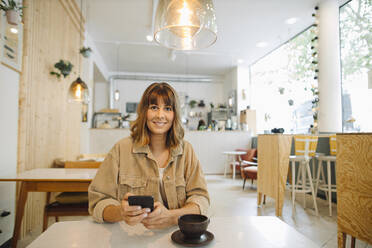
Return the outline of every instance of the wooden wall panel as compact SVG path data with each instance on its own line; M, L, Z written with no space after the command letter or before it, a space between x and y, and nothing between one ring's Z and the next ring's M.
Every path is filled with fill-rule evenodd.
M67 102L67 94L70 83L78 77L79 59L83 60L79 53L79 19L76 18L79 11L74 0L24 0L24 17L23 64L20 82L19 103L18 165L17 172L38 168L50 167L55 158L74 160L79 153L80 143L81 104ZM45 193L33 193L29 195L26 207L22 230L22 237L27 231L40 228L42 224L43 207L45 203ZM69 60L74 66L71 74L66 78L59 79L49 74L60 59Z
M372 133L359 133L357 134L337 134L337 160L336 164L337 194L337 215L339 247L343 247L344 242L342 232L372 244L372 155Z

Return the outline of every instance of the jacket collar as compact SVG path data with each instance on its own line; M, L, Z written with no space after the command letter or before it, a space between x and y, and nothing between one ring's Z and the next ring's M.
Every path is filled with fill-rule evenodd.
M133 142L133 147L132 152L135 153L139 153L150 154L151 152L149 146L150 145L141 146L140 144L134 143ZM181 143L174 148L171 149L171 156L174 157L178 156L183 154L183 141L181 141Z

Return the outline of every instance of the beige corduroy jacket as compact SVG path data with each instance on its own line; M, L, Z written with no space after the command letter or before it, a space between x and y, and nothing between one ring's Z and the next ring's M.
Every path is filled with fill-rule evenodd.
M89 211L96 222L103 222L103 210L109 205L119 205L125 194L128 192L138 195L150 195L154 197L154 201L159 201L159 174L156 162L148 146L139 146L133 143L131 136L121 140L113 147L101 165L95 177L89 187ZM171 157L164 171L163 180L167 204L169 209L175 209L180 208L190 202L198 204L201 214L209 215L209 207L210 201L204 176L199 161L196 156L190 143L184 141L171 151Z

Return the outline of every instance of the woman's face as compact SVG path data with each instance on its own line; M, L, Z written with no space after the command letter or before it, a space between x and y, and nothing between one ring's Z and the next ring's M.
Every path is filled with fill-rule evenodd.
M158 98L157 104L150 104L146 115L146 122L147 126L152 134L166 134L172 126L174 118L174 112L172 106L168 106L164 104L164 102L162 98Z

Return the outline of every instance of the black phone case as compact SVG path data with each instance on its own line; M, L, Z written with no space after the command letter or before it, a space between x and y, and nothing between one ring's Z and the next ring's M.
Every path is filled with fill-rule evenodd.
M130 206L140 206L143 208L147 208L151 209L152 212L154 208L154 200L152 196L129 196L128 198L128 202Z

